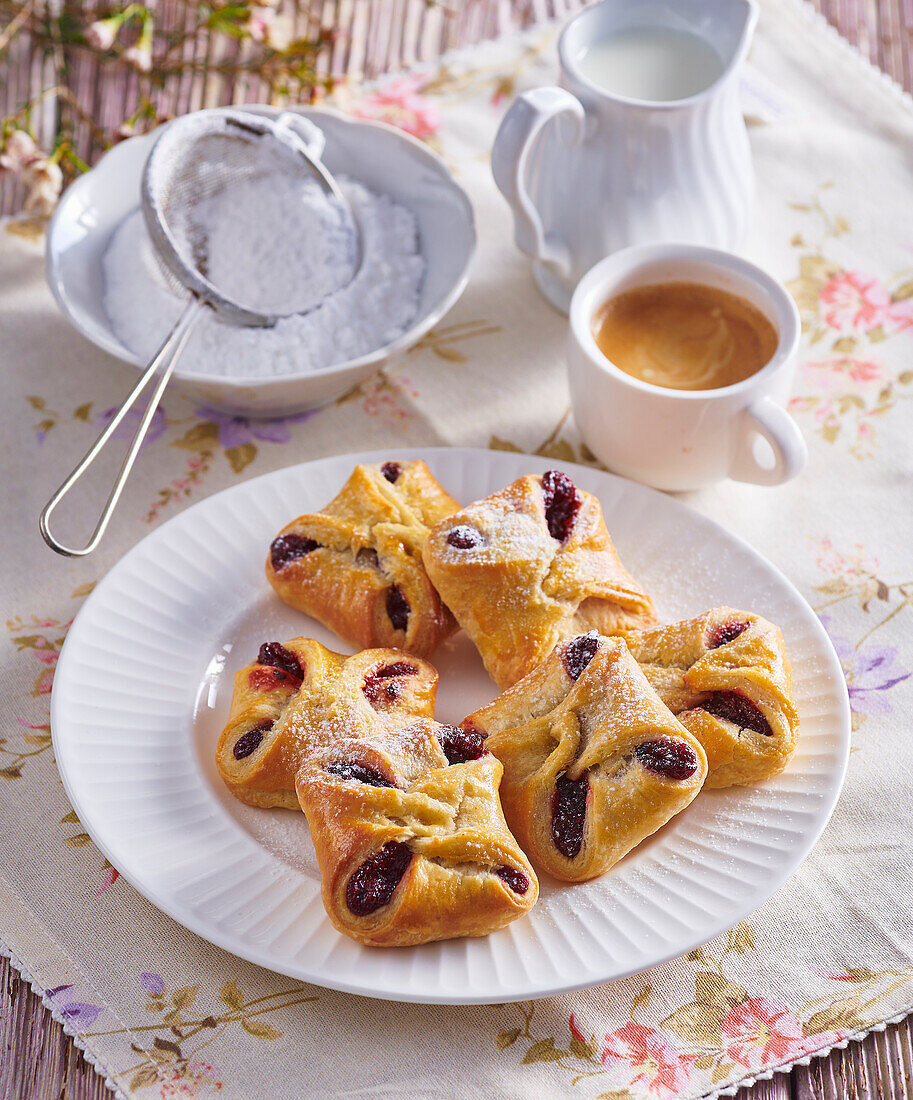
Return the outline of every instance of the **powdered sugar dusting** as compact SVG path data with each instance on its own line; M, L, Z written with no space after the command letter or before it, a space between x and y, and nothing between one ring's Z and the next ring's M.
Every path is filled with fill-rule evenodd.
M375 194L357 182L340 178L339 185L349 202L362 234L363 261L357 276L346 285L352 265L351 241L345 233L338 207L332 205L315 182L308 182L302 197L297 225L262 240L256 231L263 218L239 218L235 233L214 231L231 212L214 205L207 218L211 225L210 278L239 300L258 309L301 308L301 298L318 298L342 285L311 313L285 317L269 330L224 324L208 311L198 320L183 356L184 371L245 379L314 371L365 355L401 337L416 318L425 268L414 214L387 196ZM151 358L182 312L186 301L173 292L159 265L139 209L120 223L103 257L104 305L116 337L139 358Z

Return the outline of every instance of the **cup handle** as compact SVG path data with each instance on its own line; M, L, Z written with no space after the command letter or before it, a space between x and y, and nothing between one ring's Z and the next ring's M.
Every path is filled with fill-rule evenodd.
M807 446L798 425L786 410L769 397L765 395L742 411L741 434L728 474L735 480L769 486L777 485L796 477L804 468L807 458ZM773 467L762 466L756 458L753 447L755 434L765 439L772 449L775 461Z
M572 94L558 87L542 87L524 93L515 100L502 121L494 141L491 160L495 183L509 204L514 215L514 236L517 248L563 278L571 273L571 259L568 246L546 231L526 187L528 160L536 139L545 125L553 119L559 119L559 133L566 147L577 145L583 140L585 129L585 112L583 106ZM567 124L560 125L562 118Z

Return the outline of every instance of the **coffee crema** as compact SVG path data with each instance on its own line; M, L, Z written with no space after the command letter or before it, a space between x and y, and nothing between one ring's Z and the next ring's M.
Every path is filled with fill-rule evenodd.
M774 356L779 340L775 327L757 307L736 295L708 285L685 282L672 282L633 288L608 300L592 318L592 333L601 352L620 370L638 379L660 387L684 390L709 390L733 385L757 373Z

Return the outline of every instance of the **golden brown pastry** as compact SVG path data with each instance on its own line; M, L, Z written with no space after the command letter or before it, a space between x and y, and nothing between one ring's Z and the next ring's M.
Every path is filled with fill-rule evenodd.
M696 618L625 635L630 649L660 697L704 747L710 770L706 785L711 788L750 784L780 773L797 745L800 718L792 698L790 665L780 629L756 614L719 606Z
M294 779L308 752L343 737L367 736L398 727L417 716L433 715L438 677L436 670L422 659L390 649L367 650L347 658L309 639L295 638L283 644L272 642L261 645L257 660L236 673L229 717L217 747L216 760L220 775L236 798L254 806L299 809Z
M506 826L498 797L501 763L483 747L480 735L420 719L400 731L362 740L342 741L311 756L298 774L297 789L301 806L307 816L322 875L322 899L336 929L367 945L406 946L448 938L485 935L531 910L538 896L538 884L531 866Z
M479 651L490 675L501 688L509 687L544 660L560 639L594 628L608 635L652 624L656 618L650 598L622 566L603 521L599 500L575 487L566 473L550 470L542 476L524 476L501 491L446 518L433 529L425 545L424 560L431 581Z
M437 482L422 460L357 466L337 496L319 513L302 515L286 526L271 544L265 572L270 583L283 600L317 620L358 648L393 647L427 657L457 626L429 580L422 562L422 549L431 526L460 507Z
M698 793L707 773L707 762L700 744L669 711L646 680L622 639L604 637L593 631L560 643L541 665L488 706L467 717L462 726L489 736L486 745L505 765L501 795L507 821L523 847L537 864L561 880L581 882L604 873L640 842L687 806Z

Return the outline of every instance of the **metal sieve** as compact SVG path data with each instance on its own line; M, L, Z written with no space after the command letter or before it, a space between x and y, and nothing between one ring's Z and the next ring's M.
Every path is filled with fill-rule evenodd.
M352 235L353 268L349 283L361 266L362 252L359 228L345 197L320 159L324 142L323 133L311 122L289 112L274 118L245 111L214 109L190 113L171 122L156 140L145 167L141 185L141 208L157 257L174 290L190 296L185 309L132 391L94 444L47 503L38 521L42 536L53 550L68 557L91 554L102 538L170 377L204 307L214 310L221 320L234 325L271 327L283 316L308 313L319 307L328 295L295 303L295 308L281 314L263 311L237 300L211 282L208 275L209 229L197 214L205 201L223 193L230 202L232 188L253 181L268 188L271 173L313 177L339 205ZM78 550L64 545L49 531L49 520L55 508L94 461L138 399L152 385L152 393L93 534L86 546ZM276 221L272 215L263 227L263 234L275 233ZM302 242L302 254L306 254L308 242Z

